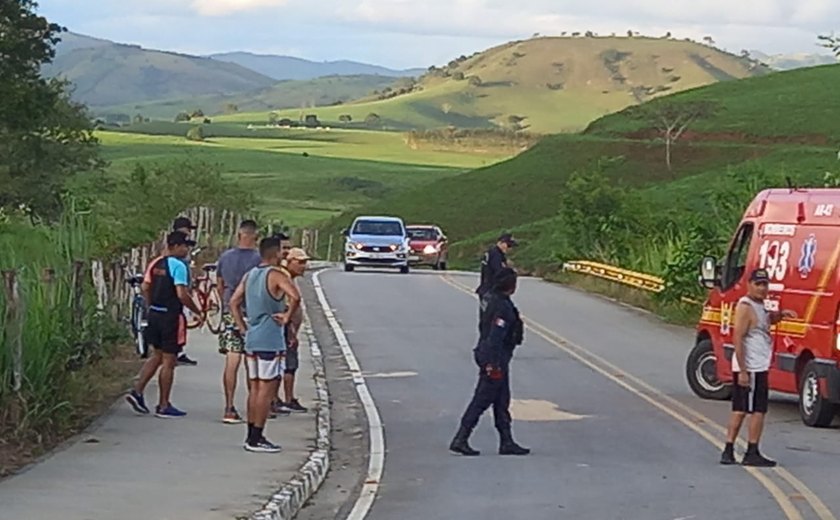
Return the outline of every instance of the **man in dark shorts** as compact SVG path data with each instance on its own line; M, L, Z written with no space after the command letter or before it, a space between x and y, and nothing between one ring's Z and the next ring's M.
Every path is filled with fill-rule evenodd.
M166 239L167 249L162 257L153 260L148 272L149 280L143 282L142 288L148 307L147 327L144 333L147 343L153 347L153 354L142 367L138 380L126 399L135 411L142 414L150 413L143 396L144 391L149 382L159 370L159 402L154 415L161 418L172 418L181 417L187 414L172 405L170 399L178 353L186 331L185 324L182 319L184 306L195 312L199 311L191 296L189 287L188 268L180 258L189 254L189 249L196 244L183 233L176 231L169 234Z
M245 220L239 225L238 246L224 251L217 263L217 284L222 297L222 313L223 329L218 336L220 353L226 357L223 375L223 384L225 400L225 409L222 422L229 424L238 424L244 422L233 404L237 382L237 377L244 353L244 340L236 328L229 306L231 297L245 274L261 263L260 253L256 250L258 230L256 222L252 220Z
M294 413L305 413L309 410L300 404L299 400L294 395L295 376L299 366L299 345L298 336L303 320L303 308L299 306L297 311L292 315L291 320L286 326L286 337L287 345L283 386L286 401L280 403ZM295 279L304 275L307 263L310 258L302 248L293 248L288 251L280 269L296 284Z
M756 269L750 274L746 296L740 299L735 310L733 340L735 351L732 358L733 386L732 407L726 445L721 456L721 463L727 465L735 464L734 445L746 415L750 416L749 427L748 448L741 463L746 466L771 467L776 466L776 462L766 458L760 452L758 447L763 429L765 416L768 410L769 390L768 377L773 355L773 343L769 328L783 318L796 317L793 311L769 312L764 308L769 289L769 277L766 269Z

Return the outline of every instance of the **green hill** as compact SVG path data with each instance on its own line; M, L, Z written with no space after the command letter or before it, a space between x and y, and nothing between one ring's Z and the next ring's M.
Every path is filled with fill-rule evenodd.
M271 86L275 80L234 64L203 58L167 52L142 49L138 46L116 44L108 42L94 47L83 46L58 54L52 63L45 66L42 71L46 76L66 78L74 84L73 98L94 108L153 100L183 98L191 96L231 94Z
M749 59L738 57L694 42L647 38L583 37L577 38L539 38L505 44L468 57L462 56L442 68L432 68L412 87L380 92L377 97L338 107L325 107L312 110L323 121L337 121L340 115L349 114L355 120L364 120L368 114L377 113L383 125L400 129L413 128L433 128L451 125L462 127L506 127L525 128L538 133L577 131L594 119L636 103L666 94L724 81L766 74L768 69ZM241 114L237 118L247 120L255 115Z
M453 258L473 265L479 251L502 229L513 229L525 238L525 244L514 258L519 264L545 271L570 258L596 259L668 276L675 262L689 262L687 285L692 287L694 263L704 251L721 251L747 201L761 188L784 185L788 176L801 185L822 185L825 172L838 172L836 147L839 136L833 121L840 100L827 88L840 78L840 66L828 66L715 85L653 101L657 103L681 103L700 99L717 103L722 108L674 146L673 171L665 167L663 142L652 139L651 123L640 117L641 110L635 106L592 123L584 135L549 136L526 152L507 161L445 179L383 199L358 211L401 215L409 221L430 221L440 224L454 241ZM325 231L336 232L357 213L349 212L324 224ZM765 136L758 140L743 136Z
M131 103L103 108L102 111L130 114L141 114L145 117L156 119L171 119L181 111L192 111L199 107L205 114L212 115L235 112L259 113L259 122L265 122L269 111L323 105L336 105L366 96L373 91L386 88L394 83L399 78L374 75L357 75L355 76L330 76L307 80L295 80L281 81L269 87L253 91L222 95L197 96L179 99L141 103Z

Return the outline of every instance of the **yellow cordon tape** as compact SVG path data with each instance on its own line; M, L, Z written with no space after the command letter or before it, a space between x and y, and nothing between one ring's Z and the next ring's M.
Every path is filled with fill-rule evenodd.
M596 277L650 292L658 293L665 289L665 281L661 277L637 272L606 264L590 261L570 261L563 264L563 270ZM687 298L681 298L686 303L700 304L700 302Z

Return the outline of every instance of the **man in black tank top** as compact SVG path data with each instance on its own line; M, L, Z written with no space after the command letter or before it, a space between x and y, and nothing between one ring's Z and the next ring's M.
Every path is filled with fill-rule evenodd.
M125 398L135 411L142 414L151 413L144 401L143 393L148 383L159 370L159 401L155 415L161 418L183 417L186 413L174 407L169 400L174 379L174 370L185 330L182 326L181 318L184 306L196 313L200 312L190 295L188 268L180 258L189 254L189 249L196 244L183 233L176 231L167 235L167 248L164 255L154 260L149 269L150 281L143 281L142 288L148 307L148 323L144 333L146 341L153 347L153 354L145 363L133 390Z

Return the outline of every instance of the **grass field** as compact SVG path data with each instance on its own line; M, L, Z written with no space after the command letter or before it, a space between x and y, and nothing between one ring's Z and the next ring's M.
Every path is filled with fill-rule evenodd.
M695 43L665 39L596 37L592 38L539 38L506 44L454 61L446 67L425 75L414 92L383 100L369 99L334 107L281 111L281 116L297 120L302 114L315 114L323 121L333 123L343 114L351 115L354 121L362 121L371 113L377 114L385 127L400 129L412 128L425 129L452 125L462 128L507 125L510 116L520 116L530 131L540 133L571 132L583 129L590 121L635 103L636 96L645 99L723 81L764 74L766 70L738 57ZM243 113L222 117L228 121L265 122L268 113Z
M840 79L840 66L826 66L713 85L652 102L680 102L697 99L712 100L722 108L714 117L698 123L673 149L673 171L665 167L663 142L650 139L650 123L640 120L632 108L594 122L586 134L550 136L515 158L399 193L338 216L322 226L325 232L334 233L359 211L395 213L411 220L431 220L441 225L454 242L451 252L453 266L475 266L481 251L504 229L512 229L525 240L513 257L516 263L542 274L555 271L572 256L615 262L659 275L674 269L672 262L688 260L689 272L705 248L716 253L730 235L746 201L764 187L785 185L786 176L802 186L822 186L826 172L840 173L837 157L838 131L833 121L838 102L827 87ZM568 208L578 202L568 197L571 192L584 206L574 222ZM604 180L585 187L585 179L602 174ZM692 274L680 271L685 283L691 284Z
M400 134L349 131L325 133L289 130L282 138L215 138L202 143L175 136L104 132L97 134L103 144L104 156L113 170L127 174L137 165L191 159L217 164L223 173L256 195L260 212L268 218L293 226L309 225L357 207L494 161L496 157L461 153L411 150L404 145Z

